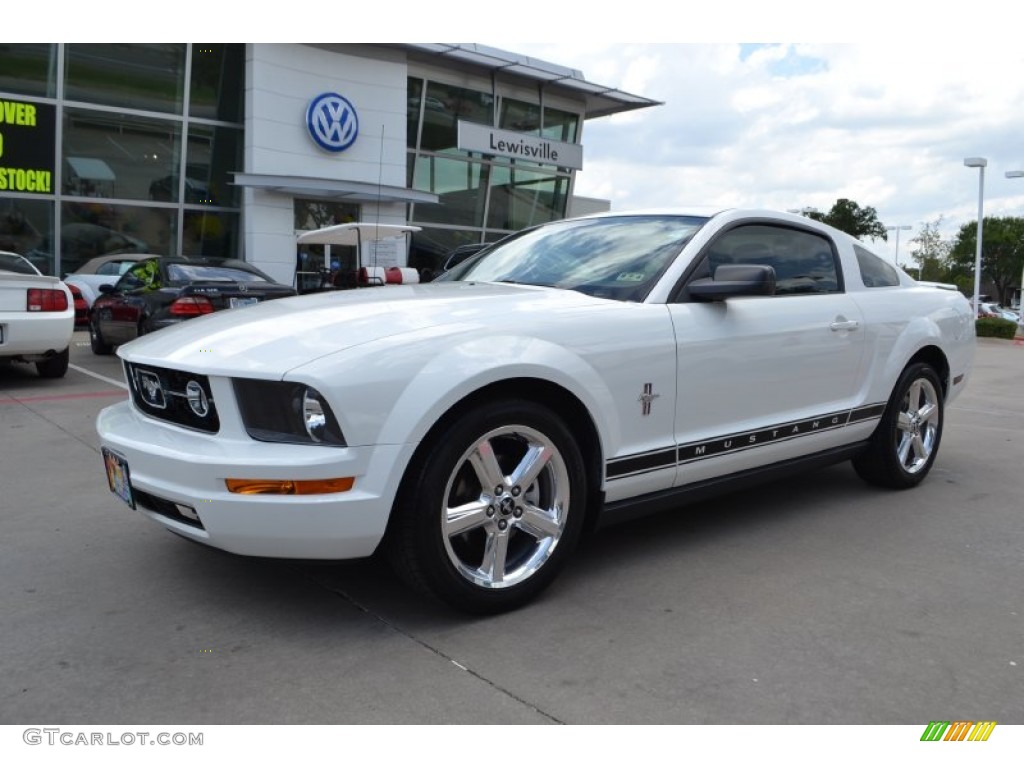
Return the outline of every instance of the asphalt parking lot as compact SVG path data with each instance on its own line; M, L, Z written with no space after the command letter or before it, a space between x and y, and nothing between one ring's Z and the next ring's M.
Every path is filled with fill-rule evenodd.
M939 460L925 485L908 492L886 492L864 486L848 464L597 533L540 601L518 612L493 618L467 618L413 595L376 561L329 564L240 558L184 541L131 511L107 490L93 424L98 410L125 396L118 360L91 355L85 332L76 332L69 375L63 380L41 381L31 366L0 366L0 638L0 724L271 723L303 724L443 723L596 724L911 724L958 719L1024 724L1024 403L1024 344L980 339L974 377L965 395L949 408Z

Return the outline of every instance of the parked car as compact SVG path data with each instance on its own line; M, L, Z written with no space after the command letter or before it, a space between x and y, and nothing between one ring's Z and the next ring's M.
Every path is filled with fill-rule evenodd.
M934 466L944 427L944 409L967 385L976 343L971 308L961 293L920 284L839 230L797 215L756 210L607 214L550 223L518 233L427 284L310 295L181 325L120 348L130 387L130 399L102 410L96 421L112 491L174 533L233 553L284 558L341 559L384 553L408 583L466 612L491 613L520 607L550 585L586 529L658 510L680 510L682 503L848 459L866 483L903 490L919 484Z
M42 378L59 378L65 375L69 362L69 347L74 329L74 306L71 291L57 277L44 275L26 258L13 252L0 251L0 361L33 363Z
M979 302L979 308L978 317L995 317L1011 321L1015 323L1019 323L1019 317L1017 313L1003 307L997 303L989 302Z
M78 287L89 309L99 294L100 285L113 285L132 266L139 261L144 259L153 258L153 254L127 254L123 253L100 256L90 259L72 272L65 276L64 282L70 286Z
M89 306L80 288L76 285L70 284L64 281L71 293L74 312L74 323L75 327L84 326L88 325L88 316Z
M110 354L114 347L148 333L177 324L184 320L221 310L245 307L264 301L296 295L294 289L276 282L262 271L243 261L196 257L156 257L135 262L113 285L100 285L100 295L90 308L89 323L91 347L95 354Z

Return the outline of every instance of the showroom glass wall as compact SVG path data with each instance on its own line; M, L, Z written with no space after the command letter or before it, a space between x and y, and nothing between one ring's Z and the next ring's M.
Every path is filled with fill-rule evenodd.
M240 257L240 198L229 174L242 166L243 136L244 44L0 44L0 249L23 253L45 273L66 275L95 255L130 252Z
M530 101L518 93L514 96L441 83L424 78L408 79L407 134L408 147L407 186L439 195L437 204L411 204L408 222L424 228L413 236L408 265L424 270L438 270L447 254L458 245L494 241L523 228L565 217L571 192L572 169L461 150L457 147L457 125L460 120L572 143L578 142L581 114Z

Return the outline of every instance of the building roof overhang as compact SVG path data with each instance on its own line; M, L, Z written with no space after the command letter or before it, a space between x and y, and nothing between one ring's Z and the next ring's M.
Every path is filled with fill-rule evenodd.
M421 44L393 44L406 50L410 56L429 60L433 58L449 62L461 68L475 67L490 73L501 73L515 76L566 92L585 101L584 119L596 118L638 109L661 105L663 102L628 93L619 89L601 85L586 80L581 71L504 50L476 44L425 43Z
M440 198L435 194L397 186L350 181L341 179L268 174L258 174L235 172L234 183L239 186L272 191L297 197L315 197L319 199L335 199L345 202L370 203L374 202L397 203L438 203Z

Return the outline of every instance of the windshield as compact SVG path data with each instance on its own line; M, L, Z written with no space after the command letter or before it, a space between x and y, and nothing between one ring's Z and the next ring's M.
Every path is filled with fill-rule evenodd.
M641 301L683 246L705 222L706 218L663 215L633 215L562 221L525 231L507 239L450 270L438 279L444 281L507 282L575 290L595 296L625 301Z

